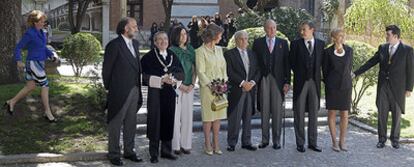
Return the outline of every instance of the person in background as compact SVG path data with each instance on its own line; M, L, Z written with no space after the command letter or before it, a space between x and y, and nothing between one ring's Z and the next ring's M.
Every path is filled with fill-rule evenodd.
M198 48L201 44L201 40L199 36L197 35L200 29L198 23L198 21L197 16L193 15L191 20L188 24L187 26L189 30L190 42L193 48Z
M160 30L156 22L153 22L150 30L151 31L151 35L149 40L150 40L151 43L150 48L153 49L154 47L154 40L153 40L155 33L159 32L157 31L161 31Z

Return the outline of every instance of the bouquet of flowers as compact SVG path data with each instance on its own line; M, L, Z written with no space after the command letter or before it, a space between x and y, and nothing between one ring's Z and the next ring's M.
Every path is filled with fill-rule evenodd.
M228 86L227 81L226 81L223 79L214 79L210 84L210 89L215 97L212 102L211 107L213 111L217 111L225 108L228 107L228 102L225 96L224 96L228 91Z

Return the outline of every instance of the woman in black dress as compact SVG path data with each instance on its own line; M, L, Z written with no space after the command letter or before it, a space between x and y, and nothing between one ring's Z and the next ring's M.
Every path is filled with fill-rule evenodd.
M347 151L347 148L345 144L345 139L348 122L348 112L350 108L351 103L352 87L352 80L351 75L353 54L353 50L348 46L344 44L344 32L339 29L331 31L332 40L334 44L324 50L323 63L322 67L325 86L326 98L326 108L328 111L328 119L332 142L332 149L337 152L341 150L343 151ZM340 133L339 148L336 141L336 111L340 111Z

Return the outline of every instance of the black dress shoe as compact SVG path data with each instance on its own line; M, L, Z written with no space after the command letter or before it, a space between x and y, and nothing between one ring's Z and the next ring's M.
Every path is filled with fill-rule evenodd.
M240 148L246 149L250 151L256 151L257 149L257 147L250 145L245 145Z
M130 156L124 156L125 159L128 159L134 162L142 162L143 160L137 156L136 155L132 155Z
M228 146L227 149L227 151L231 152L235 151L235 147L233 146Z
M173 150L174 154L179 155L182 153L180 150L174 150L174 152Z
M399 142L392 142L392 147L396 149L399 149L400 145L399 147Z
M304 146L297 146L296 150L297 148L297 151L304 153L302 152L305 152L305 150Z
M9 103L7 102L5 102L3 107L6 107L6 110L9 115L13 115L13 110L12 112L11 107Z
M158 163L158 157L154 156L150 158L150 162L153 163Z
M378 142L376 146L378 148L384 148L385 147L385 143L383 142Z
M179 159L177 157L170 153L166 154L161 154L161 158L169 159L170 160L174 160Z
M282 149L281 148L281 146L279 144L275 144L271 147L276 150Z
M115 159L110 159L110 163L116 166L122 166L124 164L122 160L119 158L113 158Z
M266 143L261 143L261 145L260 143L258 147L261 149L265 148L270 144Z
M183 148L182 147L180 151L185 154L191 154L191 151L189 150L187 150Z
M322 152L322 149L321 148L317 146L309 145L308 148L316 152Z

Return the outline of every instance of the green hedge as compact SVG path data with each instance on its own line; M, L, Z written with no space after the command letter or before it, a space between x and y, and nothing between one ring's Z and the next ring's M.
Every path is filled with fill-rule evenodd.
M255 39L265 36L265 32L263 27L257 27L253 28L250 28L244 29L249 35L249 48L251 48ZM229 42L227 48L227 49L231 49L235 47L236 47L234 36L229 40ZM287 37L282 33L279 30L276 35L276 36L289 41Z
M277 22L278 26L277 29L287 36L290 40L294 40L298 35L298 27L301 22L305 20L312 20L313 18L306 10L289 7L282 7L276 8L271 10L271 12L264 13L259 15L258 17L254 15L245 14L239 15L236 19L235 25L238 30L255 27L262 27L266 19L271 18Z

